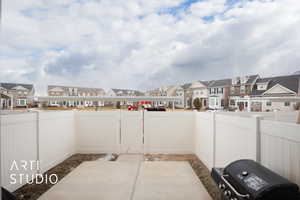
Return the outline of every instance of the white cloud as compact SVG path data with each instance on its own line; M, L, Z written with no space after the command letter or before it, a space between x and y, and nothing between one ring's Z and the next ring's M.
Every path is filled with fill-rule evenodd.
M193 3L186 8L183 0L133 0L129 1L117 0L112 1L98 0L88 0L84 1L76 0L28 0L24 1L10 0L3 5L3 19L2 24L0 80L7 81L34 82L38 88L45 88L45 84L63 84L99 87L124 87L144 89L166 84L176 84L197 79L211 79L229 77L240 74L260 73L264 75L281 74L288 74L299 69L300 33L300 3L296 0L283 0L267 1L257 0L249 2L245 0L233 5L229 5L223 0L205 0ZM202 17L212 17L206 21Z

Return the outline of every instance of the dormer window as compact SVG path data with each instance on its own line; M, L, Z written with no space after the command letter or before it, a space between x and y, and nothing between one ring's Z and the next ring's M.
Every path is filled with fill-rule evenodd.
M257 86L257 90L267 90L268 84L269 83L258 83Z

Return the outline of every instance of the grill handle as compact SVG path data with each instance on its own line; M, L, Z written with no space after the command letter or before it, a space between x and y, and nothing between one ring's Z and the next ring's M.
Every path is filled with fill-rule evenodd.
M242 198L246 198L249 199L250 197L250 195L249 194L243 195L245 194L241 194L238 192L237 191L226 179L225 177L228 177L228 175L222 175L221 178L229 187L235 194L237 196Z

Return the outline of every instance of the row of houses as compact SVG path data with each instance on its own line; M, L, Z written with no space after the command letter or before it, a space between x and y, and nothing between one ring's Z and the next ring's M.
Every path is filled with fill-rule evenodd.
M182 108L194 108L194 102L196 98L200 99L203 108L220 110L224 109L233 110L262 111L283 110L281 111L289 110L293 110L299 107L299 103L288 101L279 101L277 102L268 100L268 98L277 97L282 99L292 97L300 97L300 75L298 74L292 75L282 76L262 78L258 75L252 75L239 77L235 77L230 79L226 79L205 81L196 81L178 86L161 87L157 89L148 92L149 95L176 96L182 97L182 101L177 103L175 107Z
M0 83L0 109L6 109L18 107L28 107L33 106L37 103L34 98L35 93L34 84L9 83ZM144 93L136 90L124 89L110 89L106 91L104 89L100 88L75 87L71 86L49 85L47 89L47 95L50 96L58 97L62 96L66 97L88 97L111 96L144 96ZM108 105L112 105L114 103L110 102L92 101L88 100L82 101L63 101L54 100L46 103L46 106L65 107L95 107ZM133 102L120 102L121 105L128 105L133 104Z
M29 105L33 104L33 98L31 98L34 94L35 93L34 86L31 84L26 84L6 83L0 83L0 109L3 109L17 107L25 107Z
M294 110L300 103L288 101L275 102L267 100L265 97L300 97L300 74L294 75L282 76L262 78L258 75L252 75L219 80L201 81L196 81L176 86L165 86L145 92L145 93L137 90L121 89L110 89L106 91L101 88L94 88L74 87L55 85L49 85L47 90L48 96L76 96L80 97L97 96L172 96L180 97L182 101L176 102L176 107L190 109L194 108L195 99L199 99L203 108L220 110L224 109L233 110L261 111L282 110ZM26 107L34 104L34 98L35 90L33 84L0 83L0 109L18 107ZM52 101L48 102L48 106L80 107L103 106L112 104L112 102L90 101ZM135 102L122 101L120 105L130 105ZM154 105L167 105L167 102L153 102Z

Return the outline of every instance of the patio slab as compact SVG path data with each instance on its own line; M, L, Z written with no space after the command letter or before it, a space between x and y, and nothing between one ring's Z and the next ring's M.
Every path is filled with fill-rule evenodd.
M100 161L86 162L82 164L44 194L38 200L94 200L98 199L109 200L170 200L183 200L187 199L192 200L211 200L211 199L204 187L193 171L188 162L157 161L149 162L136 162L136 159L124 157L119 161L112 162L106 161Z
M187 200L185 199L194 200L211 200L210 196L201 182L197 177L188 162L174 161L159 161L155 162L144 162L141 166L133 197L133 200Z
M58 184L54 186L48 191L39 198L39 200L94 200L98 199L109 200L119 200L121 199L128 200L131 198L132 190L135 180L136 175L138 168L138 163L134 162L120 162L98 161L92 162L86 162L82 164L59 182Z

